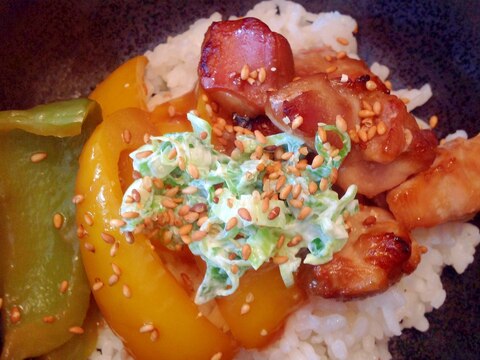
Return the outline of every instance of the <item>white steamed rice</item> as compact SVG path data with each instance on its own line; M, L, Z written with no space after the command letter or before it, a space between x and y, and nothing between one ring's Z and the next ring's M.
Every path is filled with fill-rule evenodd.
M278 359L389 359L388 339L401 334L402 329L415 328L421 331L427 331L429 326L425 314L442 306L446 296L440 277L443 267L450 264L460 275L473 260L476 245L480 242L479 228L467 223L449 223L429 229L418 229L412 234L420 244L426 246L428 250L415 272L405 277L383 294L361 300L342 302L320 298L314 298L288 318L283 336L263 351L243 350L236 357L243 360ZM338 51L343 50L353 57L357 57L357 43L352 34L357 25L354 19L338 12L315 14L307 12L301 5L282 0L260 2L245 15L259 18L268 24L272 30L283 34L289 41L294 51L316 47L329 46ZM151 111L159 104L193 90L197 77L197 66L204 34L212 21L221 21L221 14L213 13L210 18L197 20L185 33L168 38L167 42L146 53L149 63L146 70L146 81L149 99L148 107ZM102 350L91 355L91 359L98 360L102 359L125 360L129 358L118 338L106 327L100 334L97 347ZM409 111L424 104L433 95L430 86L426 84L419 89L404 89L393 92L398 96L410 100L407 106ZM371 70L384 80L389 76L389 68L378 63L372 63ZM342 46L335 40L338 36L350 40L347 47ZM456 136L465 136L464 132L459 132Z

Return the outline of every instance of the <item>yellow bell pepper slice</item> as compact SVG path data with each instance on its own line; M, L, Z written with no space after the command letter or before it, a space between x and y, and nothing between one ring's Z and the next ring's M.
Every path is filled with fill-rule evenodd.
M257 271L249 271L242 276L239 287L234 294L224 297L220 297L216 299L220 311L236 340L243 346L247 348L259 348L271 342L282 328L286 318L292 312L305 300L305 293L296 285L286 288L280 274L278 266L270 266L266 265Z
M126 347L137 359L209 359L220 354L222 359L232 358L235 348L232 339L199 314L198 309L162 262L149 241L142 236L136 235L133 243L110 222L120 218L119 211L122 199L122 192L119 178L118 163L121 152L134 150L142 144L145 133L155 134L157 130L150 122L149 114L137 109L124 109L106 118L98 127L85 146L80 159L80 168L77 180L76 193L85 197L77 206L77 222L81 239L83 263L97 303L107 322L123 340ZM124 141L125 137L125 130L129 131L128 141Z
M89 98L96 101L100 104L104 118L118 110L131 107L146 110L146 90L144 82L144 76L145 70L148 60L143 56L137 56L127 61L115 70L104 80L100 83L90 95Z

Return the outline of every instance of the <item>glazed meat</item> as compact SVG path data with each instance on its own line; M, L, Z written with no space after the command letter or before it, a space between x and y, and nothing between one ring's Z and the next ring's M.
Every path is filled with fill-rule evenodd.
M308 55L308 63L304 61L299 71L303 76L271 94L266 109L266 113L274 124L286 132L293 132L305 138L308 144L313 147L314 137L318 129L318 123L336 124L339 117L343 119L353 143L352 150L339 171L338 184L345 189L351 184L357 184L358 192L369 197L373 197L398 185L412 175L427 168L433 162L437 140L432 131L420 130L413 116L409 114L403 102L395 96L390 95L378 78L371 80L373 76L363 62L346 58L337 61L338 66L342 65L341 69L349 74L342 73L348 78L337 77L336 72L307 75L308 71L323 70L326 60L318 61L318 68L313 65L312 55ZM333 135L327 139L336 147L341 145L340 140ZM294 126L295 119L303 118L299 126Z
M198 69L200 84L209 96L221 105L223 109L231 113L237 113L243 116L254 117L263 113L268 94L268 91L278 89L292 80L294 73L293 55L288 41L281 35L271 31L267 25L255 18L244 18L239 20L216 22L211 25L205 35Z
M480 184L478 180L480 176L480 135L468 140L458 139L448 142L438 148L435 160L429 169L416 175L388 193L386 201L396 218L409 228L422 227L429 227L450 221L469 218L480 210Z
M368 296L385 290L392 284L399 280L403 274L408 274L414 271L420 260L421 253L424 249L410 238L407 231L394 219L392 215L383 209L365 206L361 208L359 212L348 219L351 228L348 241L342 250L335 254L329 263L314 266L302 264L297 275L299 284L309 293L327 298L349 299Z

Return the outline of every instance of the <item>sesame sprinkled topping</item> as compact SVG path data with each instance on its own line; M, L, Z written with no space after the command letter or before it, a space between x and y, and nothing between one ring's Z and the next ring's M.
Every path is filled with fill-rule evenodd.
M346 38L341 37L337 37L336 40L339 44L346 46L350 43L349 42Z
M157 341L159 334L158 330L157 329L153 329L150 333L150 341L154 342Z
M321 143L325 143L327 140L327 134L325 130L321 127L318 127L318 135L320 139L323 142Z
M142 159L147 157L151 155L153 152L149 150L145 151L139 152L134 156L138 159Z
M339 130L343 132L347 131L347 124L345 120L341 115L337 115L336 118L336 126Z
M139 328L139 332L142 333L148 333L154 330L155 329L152 323L146 323Z
M31 155L30 159L32 163L36 163L40 162L48 157L46 152L39 152L32 155Z
M19 322L21 318L21 315L20 310L17 306L13 306L10 313L10 322L13 324L15 324Z
M124 143L129 144L131 141L131 133L128 129L124 129L126 130L123 130L122 135L121 134L122 138L122 139Z
M84 214L84 219L87 224L87 225L92 226L93 224L93 218L91 214L87 212L87 213Z
M63 216L59 213L55 213L53 217L53 224L56 229L60 229L62 227L64 220Z
M261 336L265 336L268 335L268 331L266 329L262 329L260 333Z
M288 257L286 256L274 256L272 259L273 263L278 265L286 263L288 261Z
M131 298L132 294L131 295L131 290L128 285L125 285L125 283L122 287L122 293L124 297L128 299Z
M65 280L61 282L60 287L60 293L64 294L65 293L66 293L69 287L69 282L66 280Z
M245 243L242 247L242 257L244 260L248 260L251 254L251 249L250 245L246 244Z
M196 166L192 164L189 164L188 167L188 172L192 178L197 179L199 178L200 174Z
M249 312L250 310L250 305L248 304L242 304L240 311L240 314L243 315Z
M231 217L226 224L225 229L227 231L229 231L235 227L238 223L238 219L235 217Z
M366 82L366 86L367 90L372 91L376 89L377 89L377 85L374 81L370 80L369 80Z
M95 253L95 246L92 244L88 242L85 242L84 244L84 248L89 251L93 253Z
M298 220L303 220L310 215L310 214L312 210L310 207L306 206L304 207L303 207L297 217Z
M218 352L212 356L210 360L221 360L222 356L222 353L220 352Z
M323 164L324 160L323 156L319 154L315 156L312 162L312 168L315 169L319 167Z
M304 120L302 116L298 115L299 116L296 116L292 122L291 128L294 129L294 130L298 128L302 125Z
M254 131L255 138L256 136L257 141L263 144L266 144L267 141L266 138L261 131L257 130Z
M129 212L125 212L121 214L123 218L128 219L133 219L138 217L140 213L132 211L127 211Z
M115 238L111 235L107 233L103 232L101 234L101 238L104 239L102 240L108 244L113 244L115 242Z
M44 316L42 319L43 322L47 324L50 324L55 322L56 318L54 316L48 315L50 316Z
M246 221L252 221L252 218L250 212L245 208L239 208L238 211L239 216Z
M271 220L275 219L280 213L280 208L277 206L275 207L270 211L268 215L268 219Z
M118 219L114 219L110 220L110 225L113 227L117 228L122 227L126 225L126 222L124 220Z
M434 115L429 118L429 125L431 129L432 127L432 129L436 127L438 123L438 117L435 115Z
M94 291L97 291L101 289L104 285L104 283L102 281L98 280L97 281L96 280L92 286L92 290Z
M84 333L84 329L82 327L78 326L74 326L69 328L69 332L73 334L80 335Z
M76 194L72 199L72 203L76 205L81 203L82 201L83 203L84 197L84 196L80 194Z
M112 286L118 282L119 278L120 277L116 274L112 274L109 278L108 283L111 287Z
M252 303L254 300L254 296L252 292L250 292L246 295L245 302L248 304Z
M241 80L247 80L249 78L250 70L247 64L244 64L240 72L240 76Z
M191 195L192 194L196 193L198 190L198 188L194 186L187 186L186 188L182 189L182 193L185 194Z

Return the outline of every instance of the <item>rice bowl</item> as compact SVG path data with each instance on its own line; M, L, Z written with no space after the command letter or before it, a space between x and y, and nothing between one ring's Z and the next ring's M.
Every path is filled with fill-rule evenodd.
M399 335L402 328L414 327L424 332L429 327L424 313L441 306L446 296L439 279L443 265L453 265L456 271L461 273L473 259L474 247L479 241L478 230L474 226L457 223L450 227L442 226L437 229L421 230L416 231L415 236L419 242L426 245L429 249L418 269L413 275L403 278L400 282L385 293L373 298L345 303L340 303L329 300L316 299L294 314L286 325L284 337L268 349L257 352L242 351L238 358L284 358L287 354L294 358L320 358L327 355L333 358L364 358L367 354L388 359L388 337ZM193 60L182 68L171 67L162 75L163 79L157 84L150 82L151 106L171 96L175 97L194 85L189 83L185 89L181 80L190 68L195 69L196 60L190 55L196 51L191 45L191 41L195 42L195 35L182 34L190 53L177 50L175 40L171 40L172 49L159 48L163 52L181 54L180 58ZM411 97L410 106L419 106L430 97L430 89L427 85L419 91L406 90L399 93L403 97ZM282 24L279 19L272 20L278 28L271 25L273 29L278 31L287 24L292 25L294 19L306 18L313 22L313 14L304 14L300 8L284 10L293 17L288 19ZM157 50L152 48L152 52L147 52L151 65L147 72L147 79L157 79L165 65L161 64L154 68ZM343 24L346 28L345 37L355 28L355 21L350 18L345 18ZM382 77L386 76L387 69L375 63L371 68ZM261 15L254 12L247 15L261 17L269 12L274 14L274 8L258 10ZM102 356L115 355L107 346L102 351ZM355 54L353 37L349 54ZM405 293L405 289L414 289L414 293ZM295 40L290 37L290 43L296 44ZM281 6L293 6L282 2ZM334 34L332 38L342 36ZM462 238L462 242L453 239ZM212 15L214 19L220 15Z

